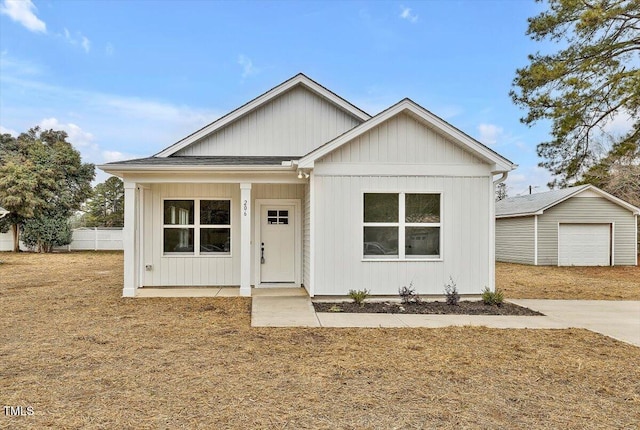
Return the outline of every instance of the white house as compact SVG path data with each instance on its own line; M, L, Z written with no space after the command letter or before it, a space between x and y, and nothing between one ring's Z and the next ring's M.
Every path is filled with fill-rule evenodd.
M637 220L639 209L592 185L582 185L563 189L509 198L499 201L496 205L496 260L500 261L536 265L583 266L637 265L638 243Z
M350 289L369 289L374 294L397 294L398 287L412 282L420 294L440 294L451 275L462 293L477 294L486 286L494 289L494 186L517 166L407 98L373 117L301 73L297 75L153 156L98 166L103 170L123 178L125 185L124 296L134 296L137 288L148 286L240 286L241 295L251 295L251 287L304 286L310 295L346 295Z

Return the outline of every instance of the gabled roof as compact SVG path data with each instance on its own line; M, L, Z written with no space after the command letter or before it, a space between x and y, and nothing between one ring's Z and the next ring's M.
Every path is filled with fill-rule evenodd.
M495 203L496 218L503 218L525 216L540 215L546 210L556 205L587 190L591 190L604 198L629 210L635 214L640 214L640 210L626 202L592 185L587 184L568 188L533 194L514 197L501 200Z
M363 121L367 121L371 116L346 100L319 84L302 73L300 73L259 96L233 111L179 141L155 155L157 157L167 157L172 155L180 150L253 111L294 87L300 85L323 97L350 114Z
M346 132L302 157L299 161L299 168L313 168L314 162L357 137L390 119L402 113L408 113L416 119L431 128L435 129L459 145L486 162L493 165L492 171L495 173L506 172L516 169L517 165L443 120L408 98L406 98L358 126Z

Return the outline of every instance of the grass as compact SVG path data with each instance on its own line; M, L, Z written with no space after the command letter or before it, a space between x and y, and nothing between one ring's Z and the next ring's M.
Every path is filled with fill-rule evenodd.
M575 267L535 266L507 263L496 263L496 287L504 292L505 298L573 299L594 300L640 300L640 266L592 267Z
M121 299L122 254L89 252L51 255L3 254L0 269L0 334L0 403L34 407L35 416L0 417L0 428L168 428L239 429L252 428L311 429L472 428L638 428L640 416L640 349L585 330L504 330L464 327L440 329L368 329L250 328L250 298L146 299Z

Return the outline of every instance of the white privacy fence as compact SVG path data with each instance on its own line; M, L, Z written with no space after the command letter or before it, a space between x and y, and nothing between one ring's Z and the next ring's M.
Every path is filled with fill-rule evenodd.
M64 246L54 248L57 250L116 250L123 250L123 232L122 228L118 228L96 227L97 228L79 228L73 230L71 244ZM13 248L13 240L11 231L4 234L0 233L0 251L11 251ZM29 249L21 242L20 246L23 251Z
M95 228L80 228L73 230L72 240L71 244L55 249L80 250L123 250L123 232L122 228L117 228L97 227Z
M13 249L13 239L12 232L10 231L6 233L0 233L0 251L12 251ZM21 250L26 250L26 248L22 242L21 241L20 246Z

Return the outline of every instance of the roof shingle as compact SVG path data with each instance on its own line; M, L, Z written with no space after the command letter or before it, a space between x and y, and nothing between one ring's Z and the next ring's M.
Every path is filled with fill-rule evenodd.
M299 156L185 156L153 157L141 158L108 163L106 165L111 167L124 166L201 166L281 166L283 161L287 161L296 160L300 158Z
M533 194L513 197L504 199L496 202L495 211L497 217L505 216L532 215L559 202L585 188L590 185L582 185L580 186L572 187Z

